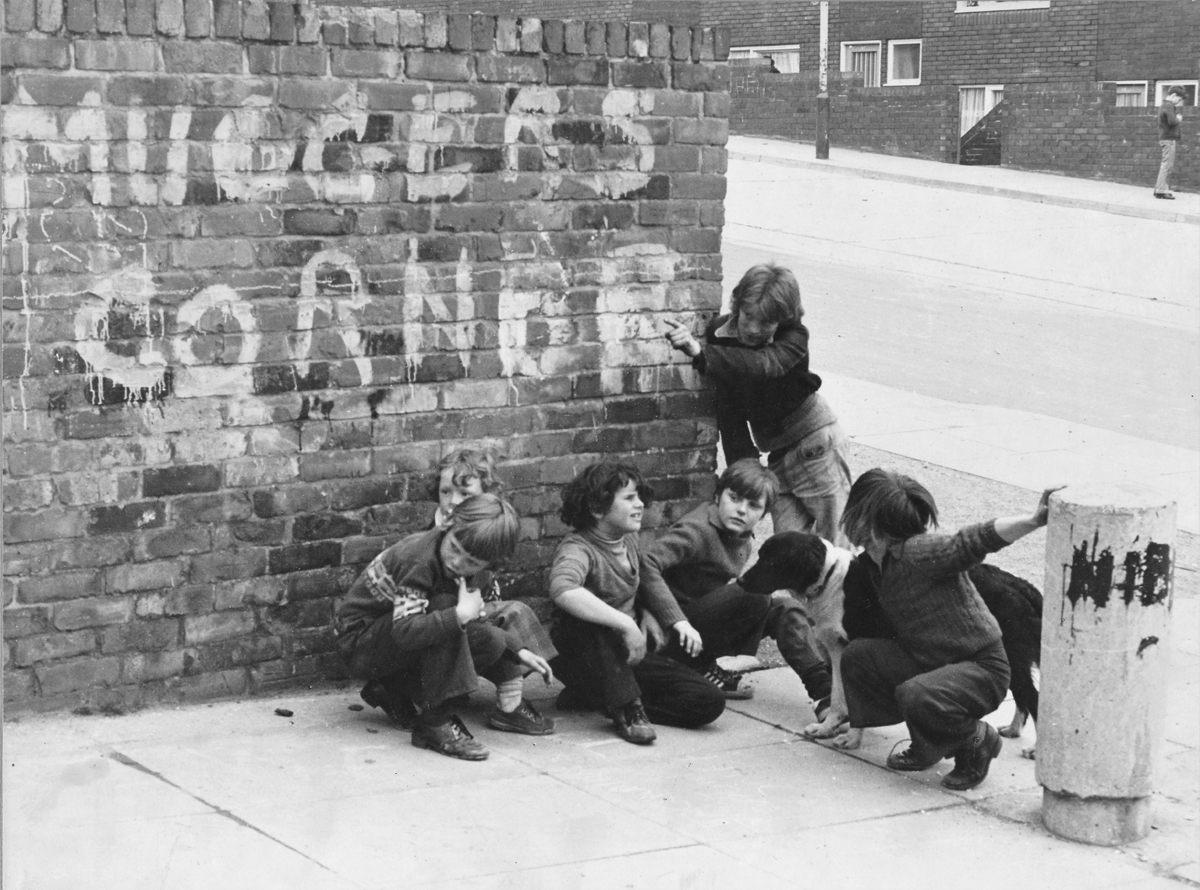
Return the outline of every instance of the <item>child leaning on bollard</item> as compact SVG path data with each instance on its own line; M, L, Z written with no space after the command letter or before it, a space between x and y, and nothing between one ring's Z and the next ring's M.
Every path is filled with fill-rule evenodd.
M937 524L937 510L933 497L923 485L908 476L877 468L864 472L853 484L841 522L851 543L864 549L864 563L881 607L896 632L896 639L856 639L849 643L840 664L852 730L906 722L911 746L887 757L888 768L903 771L922 771L953 755L955 765L941 785L959 791L977 787L986 777L992 760L999 754L1002 742L996 729L981 719L1001 705L1009 685L1010 671L998 624L965 572L971 565L1047 524L1049 495L1059 487L1044 490L1032 515L1001 518L964 527L953 535L930 533Z

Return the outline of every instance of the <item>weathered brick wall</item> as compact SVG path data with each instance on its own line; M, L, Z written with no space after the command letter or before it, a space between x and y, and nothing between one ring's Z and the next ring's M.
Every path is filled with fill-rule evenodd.
M1010 167L1063 173L1153 187L1160 162L1156 107L1115 107L1115 88L1086 82L1054 86L1028 85L1007 89L1002 109L1002 164ZM1171 186L1191 191L1200 188L1200 140L1195 129L1184 128Z
M956 159L958 104L957 91L951 87L903 87L863 89L859 74L830 72L828 79L830 102L829 144L834 147L951 162ZM745 135L759 135L809 142L815 141L817 78L814 74L771 74L762 61L732 62L730 131Z
M243 693L339 675L330 626L334 600L379 549L429 522L428 471L441 454L462 443L492 445L506 457L502 474L525 525L510 591L536 596L558 535L559 488L582 465L606 455L638 463L663 498L648 526L711 494L715 431L704 394L662 336L661 315L701 316L718 309L728 106L727 33L700 28L204 0L7 0L2 53L4 200L4 572L5 692L10 710L131 704Z
M1160 0L1152 5L1124 0L1107 0L1099 4L1096 79L1101 81L1132 80L1195 79L1200 71L1200 5L1192 0Z

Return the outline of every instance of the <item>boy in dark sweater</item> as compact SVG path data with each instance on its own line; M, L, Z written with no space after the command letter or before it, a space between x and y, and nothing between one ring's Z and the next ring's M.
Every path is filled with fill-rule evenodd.
M860 557L878 593L880 605L895 632L896 639L855 639L842 655L841 668L852 729L906 722L912 744L905 750L888 756L887 767L901 771L926 770L945 757L954 756L955 768L941 780L944 787L964 791L981 784L1002 745L997 729L980 719L1001 705L1011 676L998 625L965 571L992 553L1047 524L1049 494L1058 489L1046 489L1031 516L1003 518L965 527L952 536L927 532L938 520L933 498L922 485L909 477L876 468L861 475L852 487L843 520L848 537L865 551Z
M530 670L538 672L548 684L553 678L549 662L511 626L501 626L486 613L482 591L496 585L490 569L510 556L518 540L519 521L513 507L494 494L469 496L454 508L445 526L407 537L382 552L367 566L336 609L337 645L352 674L369 681L361 693L368 703L383 708L393 722L405 728L412 724L412 745L464 760L484 760L489 754L449 708L448 702L475 690L479 675L496 684L497 703L487 722L495 729L532 735L552 734L554 722L540 715L522 695L523 678ZM507 604L527 610L524 604Z
M683 648L694 655L700 651L700 638L668 591L650 590L636 604L643 565L637 535L641 527L643 510L651 495L636 468L624 464L604 463L587 466L563 491L562 520L575 530L560 540L551 569L549 594L559 611L551 633L559 654L551 663L566 688L558 699L560 709L603 709L610 715L619 737L636 744L649 744L657 737L650 722L685 727L698 727L714 721L724 710L724 695L697 672L663 655L648 652L639 619L642 609L652 613L662 627L670 628Z
M797 531L815 534L838 546L847 547L839 522L850 485L850 471L843 452L846 438L832 409L819 392L822 380L809 369L808 331L801 321L804 314L798 282L790 269L762 263L749 269L732 292L731 312L711 321L700 344L682 324L670 320L667 336L673 347L692 357L692 364L716 390L718 428L727 465L766 451L769 467L779 479L782 488L771 509L774 532Z
M644 550L642 588L653 596L673 595L685 616L700 634L703 647L698 655L689 654L675 641L668 642L663 651L700 671L721 690L727 699L749 699L753 691L741 682L741 676L722 669L715 660L719 657L738 654L753 655L766 634L777 640L781 655L801 678L820 716L828 705L831 688L831 671L814 647L803 606L786 590L768 596L744 591L736 582L751 554L754 528L778 495L778 480L755 458L745 458L729 465L720 477L714 502L691 510Z

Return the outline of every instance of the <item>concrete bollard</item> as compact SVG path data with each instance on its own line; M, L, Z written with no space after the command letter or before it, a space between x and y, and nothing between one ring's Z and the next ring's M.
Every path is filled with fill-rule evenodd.
M1142 838L1149 832L1152 775L1162 755L1164 740L1176 503L1131 484L1072 486L1052 496L1047 531L1047 560L1042 629L1040 698L1038 711L1036 777L1044 789L1042 815L1045 826L1056 835L1097 845L1118 845Z

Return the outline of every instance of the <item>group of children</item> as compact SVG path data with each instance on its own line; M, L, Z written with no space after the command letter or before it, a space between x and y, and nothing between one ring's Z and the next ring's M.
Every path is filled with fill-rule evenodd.
M727 699L749 698L752 692L716 662L722 655L753 654L768 635L804 685L819 718L830 703L831 671L814 646L804 606L791 592L749 593L736 584L751 555L754 526L769 511L776 531L799 530L863 549L882 607L897 631L892 640L855 640L842 660L851 727L908 722L913 745L888 761L893 769L926 769L945 756L955 756L954 787L975 787L999 749L999 738L981 718L1000 704L1009 679L997 627L964 572L986 554L1045 524L1047 492L1033 515L984 523L951 536L929 534L937 519L932 498L918 482L883 470L869 471L851 486L844 434L808 366L808 339L796 277L786 268L768 265L752 267L734 289L731 312L710 322L701 344L681 324L671 323L667 336L716 390L720 433L727 464L712 501L689 512L648 544L639 535L651 492L636 467L611 461L588 465L563 489L561 519L572 529L557 545L547 589L556 610L549 635L526 604L502 599L492 572L515 551L520 519L501 493L492 456L482 451L459 450L440 462L435 479L438 504L432 529L399 540L372 560L339 604L336 615L338 646L352 675L367 681L361 697L412 734L412 744L461 759L483 760L488 754L453 711L483 676L496 686L496 702L486 721L494 729L533 735L552 734L555 724L522 696L524 675L533 672L564 683L556 708L603 712L621 738L638 745L655 741L654 723L689 728L707 725L721 716Z

